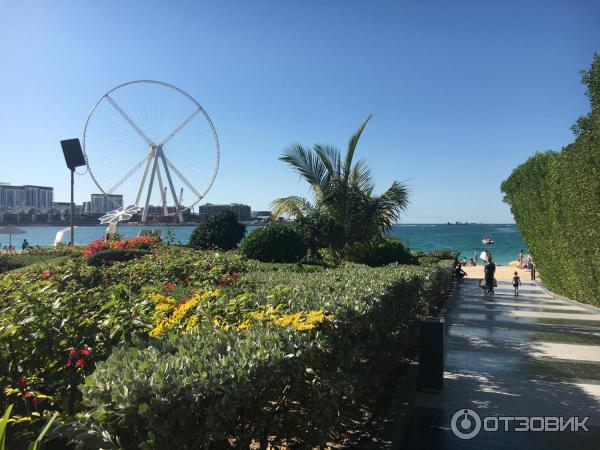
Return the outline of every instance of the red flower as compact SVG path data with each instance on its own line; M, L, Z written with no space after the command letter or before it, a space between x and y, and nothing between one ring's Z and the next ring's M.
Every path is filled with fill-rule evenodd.
M69 367L70 365L71 367L72 359L68 359L66 365L67 366Z
M77 358L77 353L76 349L73 348L69 350L68 358L70 359L74 359Z
M166 288L164 289L170 290L174 288L174 284L170 283L167 283L164 287Z
M76 363L76 367L79 368L83 368L85 367L85 363L84 359L83 359L79 358L81 359L77 359Z
M24 389L23 390L27 388L27 380L25 376L24 375L20 375L18 378L18 385L20 389Z
M33 392L29 391L28 391L23 394L23 398L25 398L26 399L34 396Z
M90 357L91 351L89 347L85 346L79 351L80 358L81 357L86 358Z
M43 272L40 277L42 280L46 280L51 276L51 272L48 270L47 270Z

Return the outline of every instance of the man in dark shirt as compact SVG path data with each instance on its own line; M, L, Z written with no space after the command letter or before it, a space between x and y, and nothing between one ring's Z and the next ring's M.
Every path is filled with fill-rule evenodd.
M493 286L495 270L496 268L493 262L490 254L488 262L484 269L486 285L487 290L486 292L490 294L494 294L494 284Z

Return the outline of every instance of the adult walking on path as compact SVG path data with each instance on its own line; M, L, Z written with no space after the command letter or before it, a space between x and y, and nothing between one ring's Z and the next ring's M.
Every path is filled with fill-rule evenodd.
M492 257L490 254L488 257L488 263L485 267L484 271L485 275L486 293L490 294L494 294L494 276L496 268L495 264L493 262Z

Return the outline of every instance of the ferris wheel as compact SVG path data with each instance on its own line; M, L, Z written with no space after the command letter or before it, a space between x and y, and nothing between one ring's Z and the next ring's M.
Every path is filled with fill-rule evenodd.
M171 216L183 223L183 213L201 201L213 185L219 167L220 151L218 137L211 119L199 103L190 95L178 87L163 82L150 80L137 80L122 84L105 93L91 110L85 125L83 137L83 148L89 172L93 181L108 202L116 208L120 206L114 195L121 194L130 211L143 207L141 220L144 224L150 216Z

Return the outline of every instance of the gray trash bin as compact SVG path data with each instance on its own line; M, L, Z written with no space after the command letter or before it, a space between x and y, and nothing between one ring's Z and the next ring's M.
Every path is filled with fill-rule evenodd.
M441 391L443 387L444 363L444 356L445 322L443 318L428 318L420 320L419 351L419 367L418 386L419 390L430 391Z

